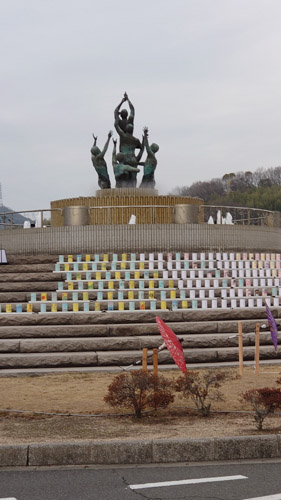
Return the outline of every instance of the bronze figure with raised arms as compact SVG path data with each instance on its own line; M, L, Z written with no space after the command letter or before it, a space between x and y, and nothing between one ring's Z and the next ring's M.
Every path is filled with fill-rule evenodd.
M114 111L114 126L119 138L119 151L117 154L117 140L113 140L114 144L112 156L113 169L116 181L116 188L127 187L135 188L137 184L137 174L140 170L137 165L144 165L144 172L140 188L153 188L155 185L154 173L157 165L157 161L155 155L159 149L158 145L154 143L149 146L148 137L148 130L145 126L142 142L134 135L135 108L125 91L123 98ZM110 131L106 142L102 151L97 147L97 138L94 134L94 144L91 150L93 165L98 174L98 184L101 189L109 189L111 185L106 163L104 157L107 151L113 133ZM140 161L143 153L145 148L148 156L144 162ZM122 105L127 104L129 111ZM135 150L139 150L137 154Z
M110 131L106 142L102 151L96 145L97 141L97 137L93 133L94 140L94 144L91 149L91 157L93 165L98 175L98 184L101 189L109 189L111 186L110 180L107 169L107 165L104 157L109 145L110 139L114 132Z
M143 142L147 153L147 157L145 162L138 163L144 166L144 172L142 180L140 187L143 188L154 188L155 184L154 174L157 164L157 160L155 156L159 149L159 146L153 142L149 147L148 136L148 128L144 126L144 138Z

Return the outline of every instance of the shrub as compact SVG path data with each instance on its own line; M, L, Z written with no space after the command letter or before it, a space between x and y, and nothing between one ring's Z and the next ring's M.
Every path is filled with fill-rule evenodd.
M281 385L281 375L276 381L277 384Z
M109 385L107 394L103 400L114 407L123 407L133 409L137 418L141 418L142 412L145 408L151 407L155 409L160 408L166 408L170 403L174 401L174 396L172 392L172 383L163 377L161 376L155 376L150 372L141 370L132 372L120 374L113 378L113 382Z
M225 380L233 378L233 376L221 371L216 373L210 370L203 373L197 372L187 372L176 380L175 385L175 390L181 393L183 398L190 398L194 403L199 413L203 416L209 416L211 404L210 401L217 400L223 400L223 396L218 389Z
M281 390L274 388L265 388L249 390L242 394L242 399L250 403L254 411L254 417L258 431L262 430L263 426L264 419L270 414L274 413L276 409L281 407Z

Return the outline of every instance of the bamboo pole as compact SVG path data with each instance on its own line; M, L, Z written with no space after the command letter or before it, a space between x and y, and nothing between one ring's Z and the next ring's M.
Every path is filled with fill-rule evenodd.
M154 348L153 351L153 373L156 377L158 374L158 348Z
M258 323L256 323L256 327L255 346L255 371L256 375L259 375L259 370L260 352L260 324Z
M143 348L142 365L142 367L143 371L147 372L147 364L148 350L147 348Z
M238 323L238 336L239 354L239 373L242 378L243 375L243 347L242 328L242 323L240 320Z

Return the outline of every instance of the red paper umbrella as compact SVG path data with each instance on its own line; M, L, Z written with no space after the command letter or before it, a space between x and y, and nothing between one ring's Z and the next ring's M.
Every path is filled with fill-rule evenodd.
M187 370L182 346L178 338L174 332L165 324L163 320L156 315L156 321L160 332L166 346L169 351L175 362L184 374Z

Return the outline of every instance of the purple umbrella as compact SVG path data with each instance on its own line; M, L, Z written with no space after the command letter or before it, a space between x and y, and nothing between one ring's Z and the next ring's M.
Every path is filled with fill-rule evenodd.
M278 344L278 327L276 322L267 304L266 305L266 312L269 326L271 334L273 345L274 343L275 350L277 350Z

